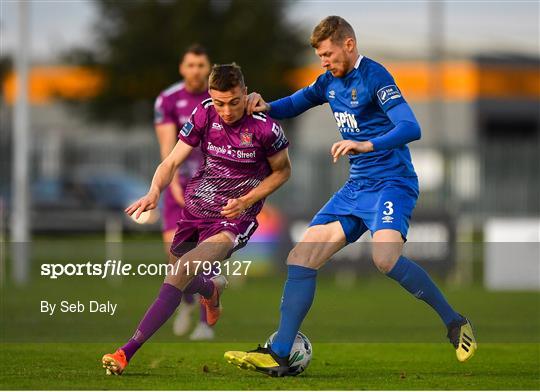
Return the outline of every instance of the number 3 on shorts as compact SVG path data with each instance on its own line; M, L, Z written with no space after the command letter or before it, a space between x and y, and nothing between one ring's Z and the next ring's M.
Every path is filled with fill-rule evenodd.
M391 201L387 201L383 203L386 208L385 212L384 210L383 213L383 214L387 216L392 215L394 211L393 208L393 204Z

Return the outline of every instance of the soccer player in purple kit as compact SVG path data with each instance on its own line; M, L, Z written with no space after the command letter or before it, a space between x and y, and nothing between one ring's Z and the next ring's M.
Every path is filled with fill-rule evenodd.
M219 275L208 279L203 274L193 275L195 260L213 261L226 259L236 250L244 246L258 226L256 216L261 211L265 198L286 182L290 175L291 169L288 154L288 142L280 125L269 117L261 113L245 114L247 91L240 68L234 64L213 66L209 81L209 91L211 98L198 105L180 131L179 140L173 150L158 167L147 195L126 208L126 213L138 217L143 212L156 208L160 194L171 181L176 171L188 157L195 147L200 146L205 162L187 185L185 192L185 205L170 250L171 263L175 266L167 275L156 299L148 309L131 339L112 354L105 354L102 358L102 363L108 374L121 374L135 353L171 316L179 305L184 294L200 294L204 299L208 323L214 326L221 314L221 296L227 284L226 277Z
M195 107L204 100L209 98L208 89L208 78L210 71L210 61L206 49L200 45L194 44L189 46L180 58L179 67L179 72L183 80L170 86L159 94L155 102L154 109L154 122L156 135L160 146L161 161L165 159L173 149L177 142L179 131L188 120ZM202 164L202 154L199 148L194 148L192 152L175 175L169 186L164 190L161 208L162 222L162 233L167 255L175 233L180 214L185 205L184 190L187 184ZM206 321L204 308L196 302L193 295L184 295L182 304L179 308L173 323L173 332L178 336L184 335L190 328L193 310L199 306L201 307L199 322L189 338L193 340L213 339L215 331L208 325Z

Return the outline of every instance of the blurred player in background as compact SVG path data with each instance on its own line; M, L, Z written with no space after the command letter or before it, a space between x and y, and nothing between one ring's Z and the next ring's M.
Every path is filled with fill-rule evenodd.
M350 177L346 183L313 218L302 239L290 253L287 261L288 273L281 304L281 317L278 332L270 347L259 348L251 352L232 351L225 353L225 359L237 366L275 376L287 376L289 354L299 328L310 308L314 297L317 272L331 256L348 244L356 242L365 231L370 230L373 240L372 259L377 268L417 298L426 302L439 316L447 328L447 336L456 351L457 359L462 362L470 358L478 348L469 321L453 309L424 269L402 255L403 244L406 239L410 219L419 194L418 181L407 144L420 138L420 126L389 72L380 64L359 54L354 30L348 22L337 16L329 16L322 21L312 30L311 43L326 70L313 84L289 96L267 104L258 94L251 93L248 111L266 111L277 119L294 117L315 106L329 104L343 140L331 146L331 154L335 163L339 157L349 155Z
M162 92L155 101L154 122L156 135L160 146L160 153L162 161L170 154L178 140L178 134L183 125L188 121L191 113L198 104L209 97L208 90L208 78L210 71L210 62L206 49L197 44L189 46L180 59L179 66L179 72L183 80L170 86ZM172 182L164 191L161 215L163 239L167 255L174 235L181 212L185 205L184 192L187 183L193 176L202 164L202 154L199 148L194 148L190 155L180 168ZM188 332L191 325L193 311L200 306L192 295L185 295L183 303L179 308L173 324L173 331L177 336L181 336ZM200 321L190 336L190 340L206 340L214 338L214 331L206 322L204 309L201 304Z
M226 278L220 274L209 279L203 274L195 274L196 260L213 262L225 260L235 251L245 246L258 225L256 218L263 206L265 198L287 181L291 171L288 153L288 142L280 125L264 114L246 115L246 88L240 67L234 64L214 66L209 79L209 90L211 97L198 105L179 133L179 140L173 150L157 168L148 194L127 208L126 213L139 217L142 212L156 208L161 192L168 186L177 170L196 147L200 147L204 157L204 163L187 185L185 193L185 208L181 211L180 220L170 250L170 260L174 267L167 275L157 298L147 311L131 339L114 353L102 356L102 363L108 374L121 374L135 353L171 316L179 305L184 294L198 293L203 297L209 325L215 325L221 314L221 295L227 284Z

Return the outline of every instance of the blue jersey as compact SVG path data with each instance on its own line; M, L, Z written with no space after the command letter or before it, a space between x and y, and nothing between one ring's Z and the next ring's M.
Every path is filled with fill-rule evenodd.
M334 77L329 71L319 76L313 84L299 91L292 96L293 102L300 93L310 103L310 107L326 103L330 105L339 130L343 139L358 141L372 141L375 148L372 152L348 156L351 164L350 173L351 178L416 177L409 150L405 144L388 149L379 149L376 140L390 131L395 126L387 114L389 110L405 101L392 76L382 65L366 57L360 56L353 70L342 78ZM304 106L302 111L309 108Z

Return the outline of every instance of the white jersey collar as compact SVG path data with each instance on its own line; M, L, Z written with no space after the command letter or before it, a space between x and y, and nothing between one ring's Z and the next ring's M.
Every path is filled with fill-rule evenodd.
M358 59L357 59L355 64L354 67L356 70L359 66L361 61L364 56L360 55L359 55Z

